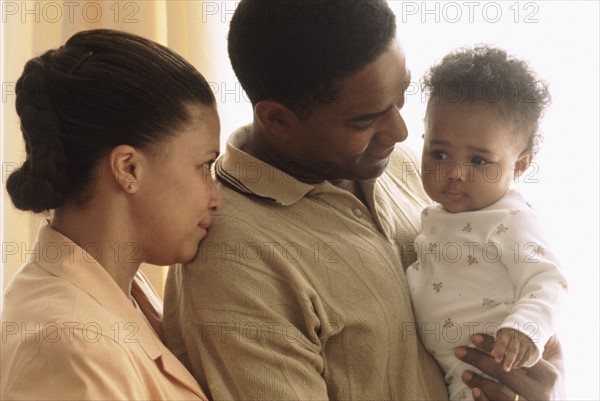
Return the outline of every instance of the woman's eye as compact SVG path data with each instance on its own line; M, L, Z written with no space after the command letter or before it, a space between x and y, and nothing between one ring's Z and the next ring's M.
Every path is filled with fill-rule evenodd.
M202 163L201 167L206 169L211 170L213 168L214 164L214 160L208 162Z

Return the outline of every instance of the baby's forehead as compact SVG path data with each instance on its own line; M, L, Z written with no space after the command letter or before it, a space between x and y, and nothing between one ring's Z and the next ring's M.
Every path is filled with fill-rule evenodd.
M483 113L488 115L488 117L493 116L499 118L505 118L509 119L505 112L505 108L497 102L489 102L476 99L478 100L456 100L439 96L432 95L428 100L426 111L426 115L465 114L479 114Z
M429 102L426 113L425 120L426 133L443 133L446 135L465 135L472 132L494 131L499 135L505 135L509 136L513 139L521 137L526 140L529 135L527 130L513 115L504 112L503 108L495 104L489 104L486 102L457 102L437 101L432 98Z

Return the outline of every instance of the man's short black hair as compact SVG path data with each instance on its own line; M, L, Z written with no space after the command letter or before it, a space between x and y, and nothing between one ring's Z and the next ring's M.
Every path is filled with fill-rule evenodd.
M233 69L253 105L263 100L277 100L303 115L313 104L335 101L341 79L360 70L386 51L395 36L396 28L395 16L385 0L241 0L231 21L228 39L228 50Z

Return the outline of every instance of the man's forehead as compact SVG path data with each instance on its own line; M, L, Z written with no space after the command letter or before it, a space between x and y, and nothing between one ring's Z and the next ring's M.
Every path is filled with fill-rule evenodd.
M346 107L357 108L380 107L387 103L392 102L403 94L407 87L411 79L411 74L403 58L393 57L386 57L386 59L371 65L357 74L353 75L342 81L340 88L340 92L339 101Z

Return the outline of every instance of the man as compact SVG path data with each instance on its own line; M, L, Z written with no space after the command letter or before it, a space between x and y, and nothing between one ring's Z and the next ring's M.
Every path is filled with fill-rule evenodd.
M395 38L395 17L384 1L276 1L242 0L234 14L229 33L229 53L234 70L254 106L254 122L231 135L225 156L217 162L216 172L226 207L218 214L193 263L170 271L166 290L165 327L168 346L181 358L214 400L356 400L361 399L392 400L445 399L447 395L439 368L420 343L414 322L404 270L415 258L413 241L420 229L420 210L430 202L423 191L412 154L397 144L408 136L401 112L410 75L402 48ZM469 384L483 387L482 396L514 398L524 378L501 378L513 389L472 376ZM494 368L488 359L470 350L464 358L482 367Z

